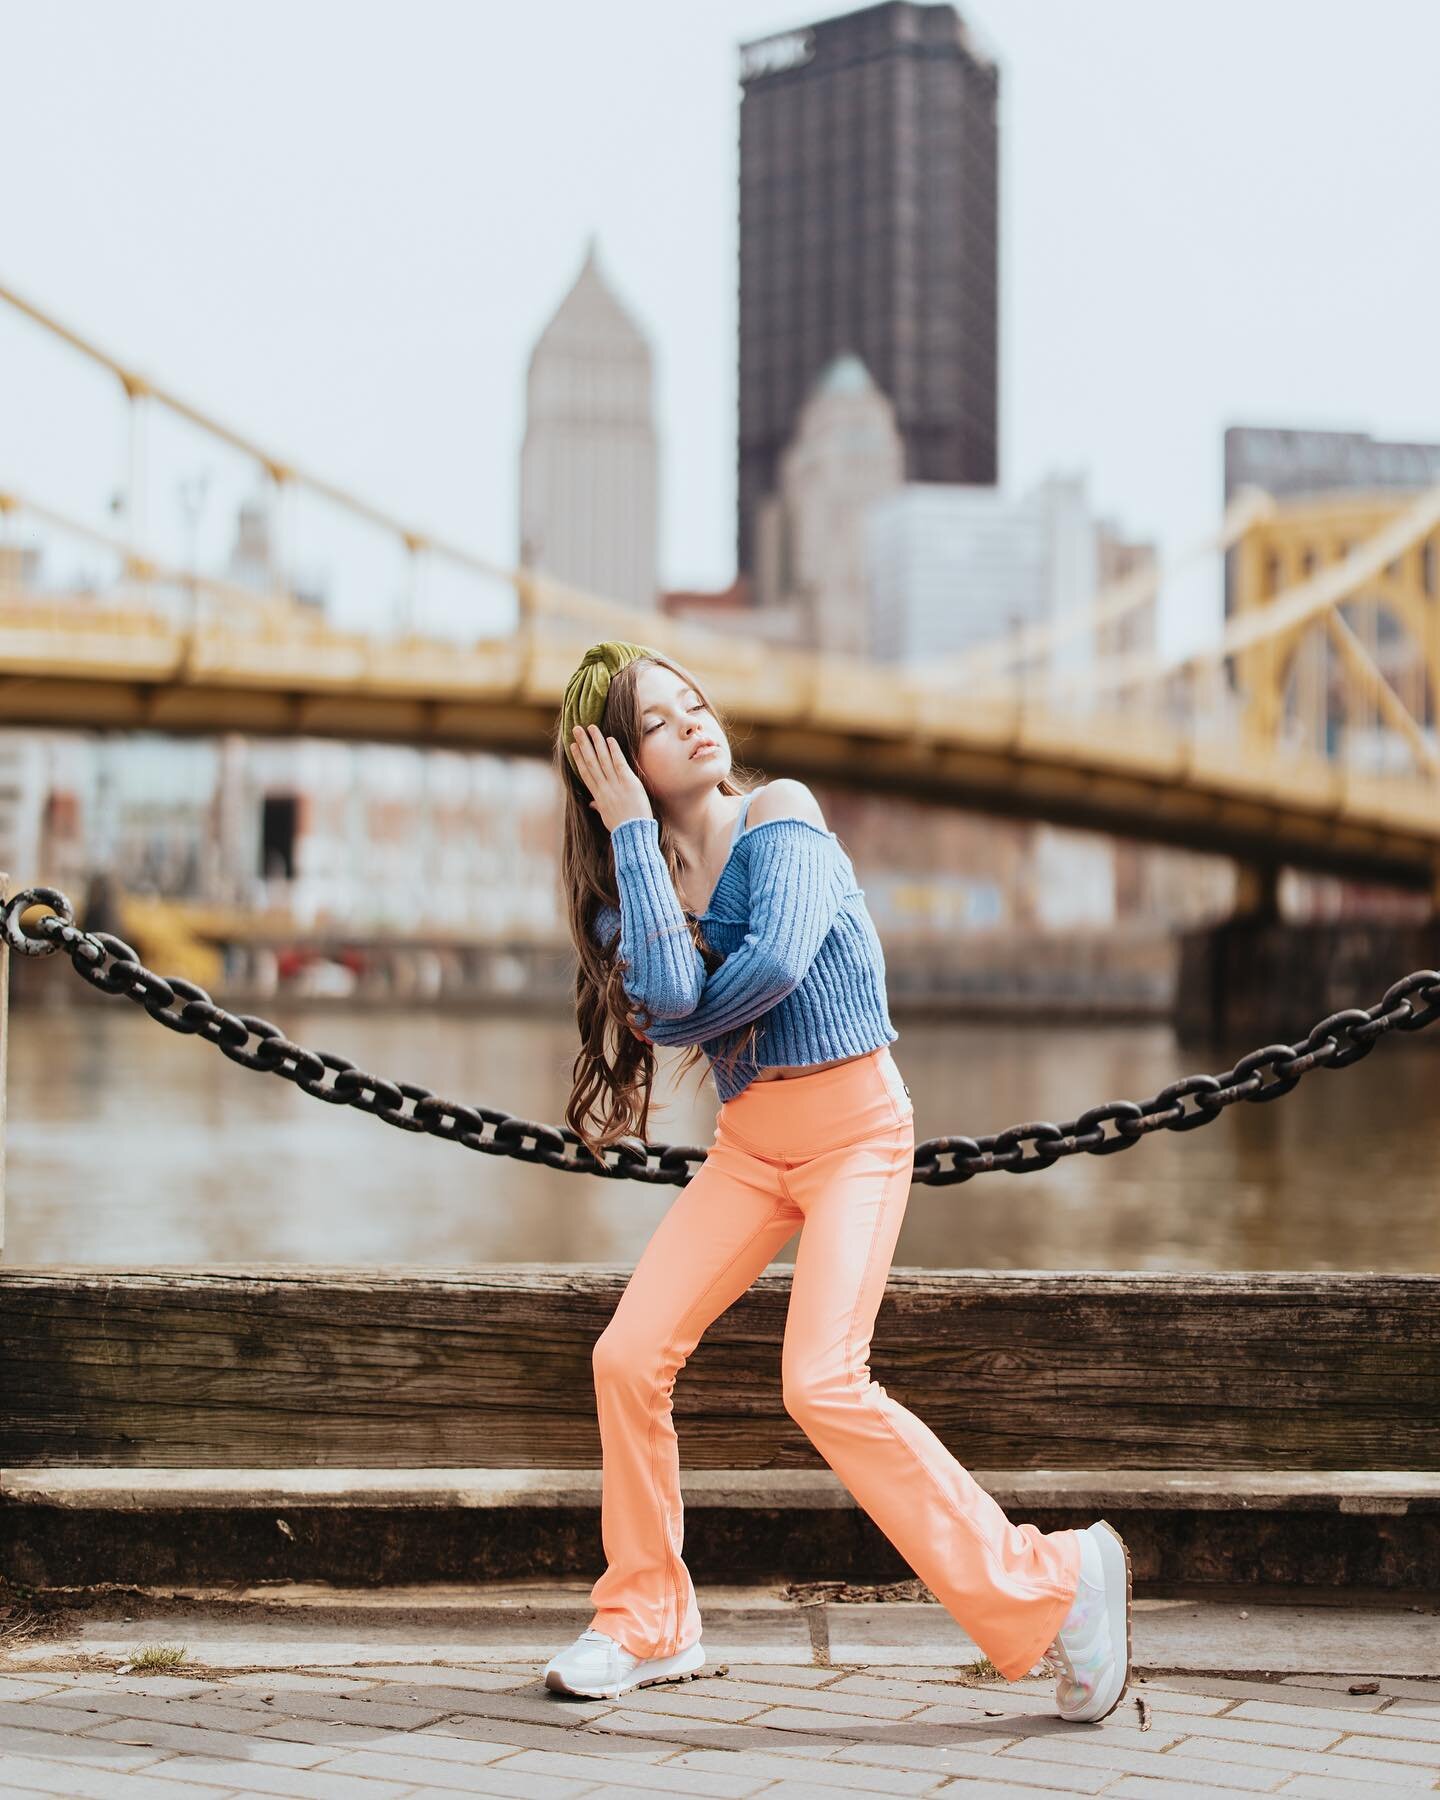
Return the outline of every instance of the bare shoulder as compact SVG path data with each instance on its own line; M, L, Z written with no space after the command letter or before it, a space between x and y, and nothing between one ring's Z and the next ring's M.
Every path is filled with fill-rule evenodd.
M747 827L780 818L796 818L812 824L824 831L830 830L819 804L810 788L798 779L780 778L757 790L746 819Z

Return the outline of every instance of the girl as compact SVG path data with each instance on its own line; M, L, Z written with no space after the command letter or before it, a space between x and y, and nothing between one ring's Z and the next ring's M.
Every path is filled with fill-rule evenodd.
M913 1105L891 1054L882 951L847 853L803 782L737 779L724 726L687 670L648 646L609 640L590 647L566 689L555 756L567 797L562 866L578 960L577 1018L582 1040L566 1122L595 1153L625 1135L647 1139L655 1043L686 1047L685 1070L707 1056L721 1102L712 1146L653 1233L592 1355L602 1453L602 1539L608 1566L593 1587L591 1624L544 1669L548 1688L594 1698L700 1672L705 1663L696 1593L682 1556L683 1509L670 1397L674 1378L706 1330L800 1229L781 1357L783 1403L827 1463L1007 1681L1021 1680L1038 1660L1057 1676L1056 1707L1065 1719L1101 1720L1120 1703L1130 1676L1130 1567L1126 1546L1106 1521L1051 1533L1012 1522L931 1431L869 1375L868 1348L914 1173Z

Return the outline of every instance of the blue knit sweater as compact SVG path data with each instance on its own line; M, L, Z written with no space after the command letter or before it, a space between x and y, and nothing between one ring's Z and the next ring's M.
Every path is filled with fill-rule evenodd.
M760 1068L816 1063L864 1053L899 1038L888 1016L883 952L848 855L835 834L793 817L771 819L745 829L746 795L730 850L706 912L698 916L706 941L725 960L708 975L670 876L659 846L659 822L653 816L622 821L610 835L621 907L601 905L592 927L598 943L608 948L618 927L625 992L652 1017L640 1026L655 1043L703 1046L722 1102L742 1092ZM756 1041L729 1072L715 1060L730 1055L752 1019L761 1021Z

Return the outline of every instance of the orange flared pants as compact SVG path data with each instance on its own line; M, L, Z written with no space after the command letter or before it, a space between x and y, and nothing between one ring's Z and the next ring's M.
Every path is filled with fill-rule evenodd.
M708 1325L732 1304L800 1227L782 1353L782 1403L856 1500L1007 1681L1020 1680L1046 1652L1078 1590L1080 1549L1077 1532L1014 1524L928 1427L891 1397L868 1371L871 1336L912 1184L914 1148L913 1106L888 1045L843 1064L806 1075L754 1082L720 1108L707 1159L660 1220L592 1352L603 1460L602 1537L607 1567L592 1589L592 1624L644 1659L673 1655L701 1636L701 1616L683 1555L683 1509L671 1398L675 1378Z

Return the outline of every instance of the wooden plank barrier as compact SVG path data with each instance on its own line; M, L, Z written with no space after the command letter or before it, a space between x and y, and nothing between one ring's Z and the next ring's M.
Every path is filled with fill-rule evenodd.
M0 1465L176 1468L588 1468L599 1462L591 1352L623 1289L627 1268L550 1264L386 1271L225 1266L208 1270L39 1267L0 1270ZM874 1333L870 1371L973 1468L1440 1471L1440 1275L996 1271L893 1269ZM776 1264L709 1329L677 1380L673 1400L684 1465L694 1468L773 1469L820 1466L822 1460L782 1408L779 1359L791 1276Z

